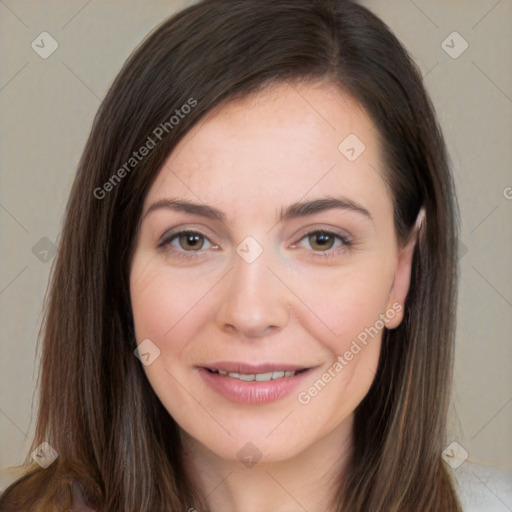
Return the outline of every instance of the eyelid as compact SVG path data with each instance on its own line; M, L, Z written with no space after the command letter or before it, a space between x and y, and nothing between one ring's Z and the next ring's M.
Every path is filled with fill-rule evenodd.
M317 226L305 228L296 236L297 242L300 241L307 236L317 233L323 233L339 237L341 239L346 243L349 244L353 243L353 238L350 233L343 229L332 226L325 226L317 225Z
M209 242L212 246L216 246L210 238L210 237L203 233L197 230L188 229L184 229L175 232L171 232L164 234L158 244L158 247L165 245L185 234L194 235L198 235L204 239L204 240ZM185 251L188 252L197 252L195 251Z
M205 226L197 227L193 226L195 225L179 225L169 229L160 237L158 243L158 247L163 245L170 239L178 235L185 233L191 233L198 234L202 236L212 242L212 237L204 232L209 231L203 227Z
M324 250L315 250L313 247L305 249L314 257L319 257L323 259L331 259L339 257L344 253L345 253L351 248L352 242L347 236L323 229L315 229L304 234L297 242L292 245L292 249L297 249L299 244L304 240L307 240L311 235L320 234L324 234L334 238L341 242L338 247L331 247Z

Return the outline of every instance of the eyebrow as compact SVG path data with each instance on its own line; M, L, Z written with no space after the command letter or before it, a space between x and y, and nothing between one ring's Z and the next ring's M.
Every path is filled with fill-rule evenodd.
M337 208L356 212L372 220L371 213L364 207L351 199L344 197L328 197L307 201L294 203L290 205L285 209L281 208L278 222L307 216L319 213L328 210ZM204 204L196 203L184 199L170 198L168 199L162 199L154 203L149 207L144 215L144 218L151 212L161 208L165 208L197 215L215 220L226 221L226 214L212 206Z

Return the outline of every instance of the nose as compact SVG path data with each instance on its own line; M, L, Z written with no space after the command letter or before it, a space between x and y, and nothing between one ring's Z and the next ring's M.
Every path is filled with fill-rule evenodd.
M280 331L288 323L292 294L283 281L277 277L278 273L275 268L269 269L269 260L265 252L255 261L249 263L235 253L233 268L227 275L223 284L224 288L221 297L221 303L217 312L216 321L220 329L230 334L236 334L245 339L261 338Z

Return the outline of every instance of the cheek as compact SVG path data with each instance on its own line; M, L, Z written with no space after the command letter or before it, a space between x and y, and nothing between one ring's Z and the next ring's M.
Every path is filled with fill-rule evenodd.
M308 268L285 276L287 281L293 284L297 299L292 303L291 312L295 319L319 344L318 348L325 353L330 353L333 359L351 350L355 353L354 341L365 347L364 354L356 359L361 360L370 356L369 346L373 346L373 360L378 356L378 338L385 324L381 319L388 297L391 280L390 273L382 262L365 259L358 264L345 267ZM222 273L218 268L198 273L185 269L168 269L141 254L132 264L130 287L136 337L138 343L147 338L156 343L161 352L161 362L168 368L178 366L179 360L189 358L188 343L200 334L201 329L207 329L207 324L215 321L214 315L221 300L218 289L222 287Z
M187 362L187 353L190 343L198 334L208 315L206 311L208 292L212 287L209 278L191 277L190 273L167 269L150 258L141 257L133 261L130 279L130 293L137 344L148 338L159 348L160 354L150 365L142 367L155 393L174 419L184 428L193 431L193 424L189 424L189 414L191 410L190 396L186 390L191 369ZM196 408L190 416L195 420L205 412ZM202 421L207 422L208 418L204 417ZM184 416L183 411L189 411Z
M137 341L139 342L146 338L153 340L159 346L164 356L169 350L175 354L181 352L187 341L194 334L190 331L200 325L201 303L212 287L210 279L198 276L194 278L190 272L170 271L160 265L141 259L133 262L130 283L130 294Z
M325 293L309 293L308 298L310 308L316 312L329 329L317 321L311 321L308 327L311 333L330 353L330 360L315 377L299 390L296 401L303 406L303 416L305 424L314 424L317 418L321 418L321 431L327 433L349 417L368 393L376 374L380 355L382 333L385 323L382 319L388 293L389 282L372 274L360 273L353 269L342 278L324 287Z
M392 270L378 261L366 261L346 268L329 269L329 272L315 272L295 280L298 284L297 293L303 300L305 306L311 313L302 315L302 320L307 323L308 330L327 348L335 355L339 355L350 349L352 341L358 340L362 343L377 338L390 318L385 316L392 279Z
M302 284L299 293L308 307L315 315L303 315L308 330L331 354L330 362L323 369L321 374L303 388L297 398L299 403L307 405L306 410L316 410L314 415L324 415L330 418L325 424L326 429L333 426L353 412L367 393L374 379L378 366L383 328L392 320L396 312L386 310L392 279L392 266L386 261L375 259L367 259L359 265L332 270L324 275L317 273L314 280L315 287L310 279L296 280Z

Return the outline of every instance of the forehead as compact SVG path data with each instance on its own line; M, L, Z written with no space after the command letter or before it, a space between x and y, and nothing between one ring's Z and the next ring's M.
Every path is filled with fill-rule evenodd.
M355 100L334 85L321 84L281 84L234 102L227 103L212 111L187 133L167 159L149 192L147 202L162 199L171 195L217 205L228 204L238 211L250 208L253 203L259 208L282 205L312 195L352 195L362 202L371 202L386 193L377 131L367 114Z

